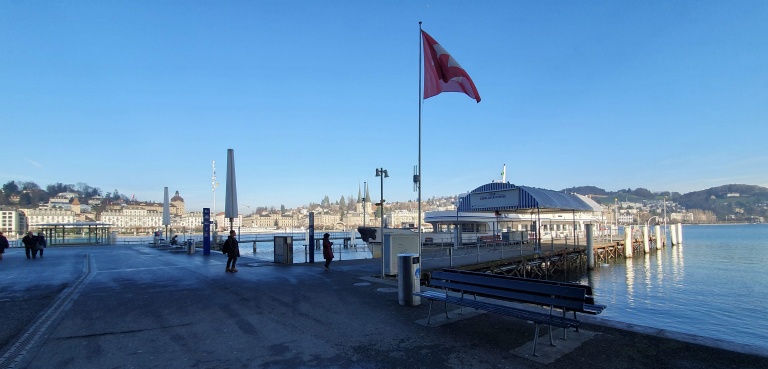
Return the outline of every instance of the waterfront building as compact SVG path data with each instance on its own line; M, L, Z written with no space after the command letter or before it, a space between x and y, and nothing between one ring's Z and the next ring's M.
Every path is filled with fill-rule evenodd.
M12 238L20 236L26 233L28 228L27 229L26 217L23 212L17 209L0 207L0 231L4 232L8 238Z
M417 221L417 211L403 210L396 210L384 215L385 223L394 228L409 228L416 227Z
M214 218L217 224L219 230L230 230L230 219L225 217L225 212L220 212L216 214ZM241 227L243 223L243 217L240 213L237 217L233 218L232 222L232 226L235 230Z
M54 223L71 223L75 222L75 213L71 210L59 207L51 208L43 207L45 208L40 208L20 209L26 217L26 222L29 227L33 227L39 224Z
M182 227L187 230L195 230L199 229L202 230L203 214L201 210L196 212L192 212L181 214L183 215L172 216L171 219L174 228Z
M107 211L102 212L100 222L111 224L116 228L121 229L135 229L143 232L158 229L162 226L162 205L159 211L153 209L149 210L143 206L127 205L129 206L110 206Z

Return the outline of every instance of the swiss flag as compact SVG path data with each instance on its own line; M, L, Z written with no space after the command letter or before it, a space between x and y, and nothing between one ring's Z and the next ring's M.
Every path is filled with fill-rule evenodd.
M426 32L422 30L422 34L424 54L424 99L437 95L443 92L462 92L474 99L479 103L481 99L479 94L472 80L466 72L447 51L430 36Z

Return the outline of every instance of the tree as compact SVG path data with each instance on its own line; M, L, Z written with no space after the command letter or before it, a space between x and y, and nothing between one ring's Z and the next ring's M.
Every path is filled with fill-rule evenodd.
M112 194L112 199L117 200L121 198L121 197L117 189L115 189Z
M2 189L5 195L8 196L18 193L20 189L19 188L15 181L10 181L8 182L2 186Z
M280 206L280 212L281 214L285 214L286 210L285 206L282 203Z
M343 209L347 206L346 205L345 197L342 195L339 201L339 206L342 210Z
M23 191L30 191L37 190L41 190L41 188L36 183L29 181L27 182L23 182L21 187Z

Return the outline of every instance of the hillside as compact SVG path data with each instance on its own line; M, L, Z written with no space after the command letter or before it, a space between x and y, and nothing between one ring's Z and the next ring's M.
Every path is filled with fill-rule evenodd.
M753 185L737 184L730 184L684 194L680 194L676 192L663 192L653 193L645 188L629 189L624 189L612 192L593 186L582 186L567 188L562 191L576 193L584 195L591 195L594 200L600 203L612 203L616 198L620 201L637 202L656 200L661 200L666 196L667 200L675 202L689 210L694 209L706 210L714 212L718 219L733 221L750 221L752 217L768 217L768 188Z

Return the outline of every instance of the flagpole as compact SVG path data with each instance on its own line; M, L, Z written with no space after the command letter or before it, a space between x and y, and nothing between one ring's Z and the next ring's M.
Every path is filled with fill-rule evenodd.
M419 115L418 120L418 162L417 164L418 168L417 172L418 177L413 181L417 184L418 192L418 211L417 218L419 254L419 259L421 259L422 251L422 226L421 222L422 216L422 191L421 182L422 184L421 175L422 171L421 158L422 109L422 102L423 98L422 91L422 51L423 47L422 44L423 40L422 33L422 22L419 20L419 74L418 78L419 82L419 107L418 111Z

